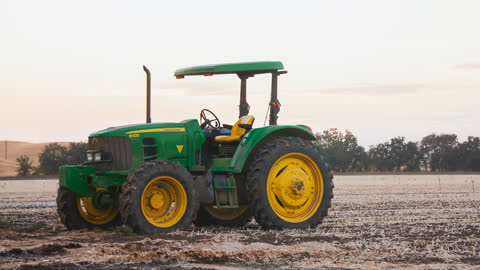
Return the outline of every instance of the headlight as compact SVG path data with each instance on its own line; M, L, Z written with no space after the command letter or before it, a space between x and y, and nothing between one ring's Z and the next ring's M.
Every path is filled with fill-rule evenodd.
M88 163L103 162L111 162L113 159L113 153L108 151L94 150L88 150L87 153L87 161Z

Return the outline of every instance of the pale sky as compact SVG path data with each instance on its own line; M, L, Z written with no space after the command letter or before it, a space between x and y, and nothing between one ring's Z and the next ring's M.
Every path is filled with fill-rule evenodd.
M395 136L404 136L409 140L418 140L431 133L457 133L462 141L469 135L480 136L480 37L480 1L385 1L82 1L0 1L0 139L40 142L85 140L91 132L112 126L145 122L145 75L141 65L146 65L152 72L152 118L154 122L172 122L197 117L202 107L215 111L222 122L232 124L237 119L240 81L236 76L190 77L177 81L173 76L174 69L197 65L251 61L282 61L289 73L279 78L279 99L282 105L278 124L308 124L316 132L333 127L350 130L358 137L360 145L367 146L386 141ZM269 98L270 77L265 75L249 79L247 96L256 127L263 126Z

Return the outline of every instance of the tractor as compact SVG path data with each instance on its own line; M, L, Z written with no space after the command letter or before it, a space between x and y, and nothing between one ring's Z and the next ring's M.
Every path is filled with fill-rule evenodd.
M240 79L240 100L238 121L232 125L222 124L215 114L206 108L201 111L199 120L191 119L179 122L151 123L150 110L150 71L144 67L147 77L147 123L107 128L89 135L85 164L59 167L59 186L57 198L57 210L62 223L69 229L96 228L107 228L124 224L137 233L163 233L187 229L194 224L198 226L212 225L231 226L242 226L254 219L263 229L305 228L317 226L328 213L333 195L333 178L319 149L314 142L315 138L310 127L303 125L276 125L281 105L277 97L278 76L288 73L281 62L267 61L198 66L175 70L174 76L179 80L189 76L209 76L225 74L236 74ZM253 128L255 117L249 114L249 105L247 101L247 79L262 74L271 74L271 96L268 109L270 113L268 126Z

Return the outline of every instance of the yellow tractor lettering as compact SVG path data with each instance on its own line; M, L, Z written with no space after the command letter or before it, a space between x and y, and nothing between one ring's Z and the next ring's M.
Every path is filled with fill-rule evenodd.
M132 134L145 133L162 132L185 132L185 128L156 128L152 129L148 129L131 131L130 131L125 134Z

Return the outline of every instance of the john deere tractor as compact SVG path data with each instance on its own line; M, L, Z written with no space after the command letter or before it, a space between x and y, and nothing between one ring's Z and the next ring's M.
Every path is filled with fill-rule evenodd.
M236 74L241 80L240 95L239 120L231 125L223 124L214 113L207 109L200 111L200 120L190 119L175 123L150 123L150 72L144 67L147 74L147 123L109 128L91 134L88 139L88 150L85 164L60 167L57 209L62 222L69 229L91 228L95 227L106 228L124 223L138 233L161 233L187 229L194 223L198 225L210 225L241 226L254 219L264 228L304 228L317 226L327 214L333 195L332 175L328 171L327 165L318 148L313 142L315 138L310 128L304 125L276 125L281 103L277 100L277 82L280 75L288 73L281 62L250 62L200 66L180 69L175 72L175 78L180 79L190 76L208 76L224 74ZM247 79L260 74L271 75L271 97L269 105L269 126L253 128L255 117L249 114L249 107L246 97Z

